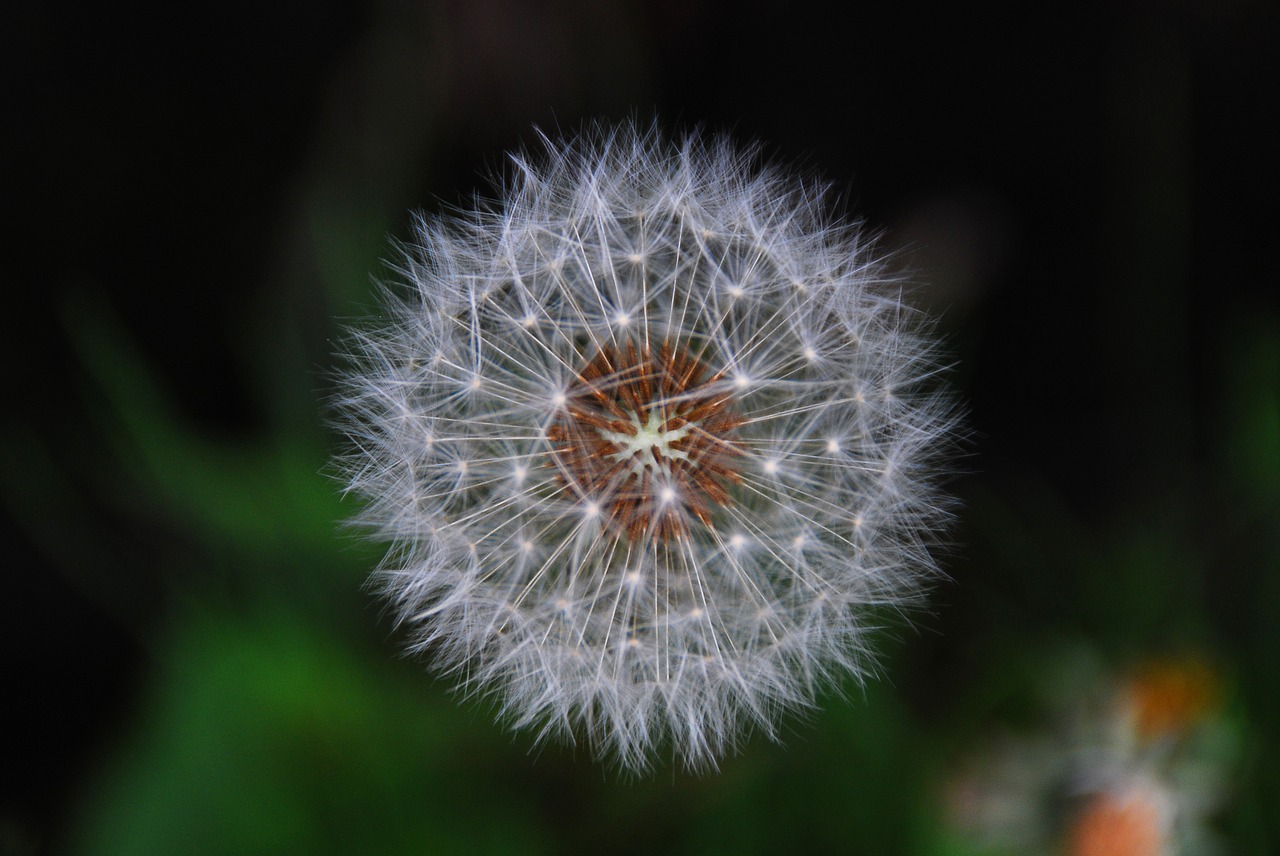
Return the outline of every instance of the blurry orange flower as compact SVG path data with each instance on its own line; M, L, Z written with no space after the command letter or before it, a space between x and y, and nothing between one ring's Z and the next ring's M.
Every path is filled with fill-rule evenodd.
M1069 830L1068 856L1160 856L1164 851L1164 834L1160 808L1142 794L1129 794L1121 795L1105 793L1092 799Z
M1127 707L1131 710L1135 725L1140 737L1149 740L1180 734L1209 714L1218 700L1219 682L1216 674L1205 662L1195 659L1171 659L1151 662L1137 671L1125 688Z

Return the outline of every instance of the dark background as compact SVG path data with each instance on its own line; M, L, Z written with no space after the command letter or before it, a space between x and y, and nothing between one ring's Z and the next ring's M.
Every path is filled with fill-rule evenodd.
M0 852L416 852L482 845L494 850L766 849L808 843L856 852L969 852L937 849L928 779L1068 650L1120 667L1144 657L1194 653L1214 661L1245 757L1213 826L1241 854L1279 847L1280 757L1273 715L1280 703L1280 534L1280 311L1276 221L1277 13L1261 0L1036 4L1015 8L853 2L837 13L795 2L320 2L194 5L46 3L3 12L6 251L0 492L8 554L0 603L7 726L0 775ZM631 116L728 133L829 180L848 209L880 229L941 324L973 435L955 487L963 510L930 611L886 638L885 680L790 726L786 749L755 740L710 779L661 768L654 783L627 783L559 747L527 755L528 736L504 733L479 704L459 707L413 663L395 659L396 633L361 584L378 551L336 531L349 510L323 471L334 442L322 408L341 324L375 310L370 285L392 237L407 237L411 209L437 210L476 191L533 132ZM792 816L773 840L749 823L759 812ZM843 753L860 772L831 774L822 761Z

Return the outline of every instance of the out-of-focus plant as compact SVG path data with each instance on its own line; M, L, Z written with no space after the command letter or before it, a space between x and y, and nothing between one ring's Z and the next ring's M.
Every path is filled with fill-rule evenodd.
M1191 656L1151 660L1128 670L1102 671L1088 654L1053 673L1052 697L1042 718L1023 730L1005 730L990 736L959 763L946 784L944 800L952 829L974 852L1006 854L1061 853L1070 856L1188 856L1218 852L1221 843L1210 822L1230 801L1238 776L1241 729L1225 707L1223 677L1205 661Z

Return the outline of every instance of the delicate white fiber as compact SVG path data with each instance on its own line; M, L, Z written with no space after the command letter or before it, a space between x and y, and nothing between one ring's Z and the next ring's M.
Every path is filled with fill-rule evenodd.
M868 671L868 607L906 605L935 570L928 548L947 516L934 482L956 422L950 399L935 390L936 365L923 326L859 228L827 213L822 190L759 162L757 150L691 136L673 142L652 128L625 125L546 144L537 156L518 155L497 200L449 217L421 219L387 295L388 320L355 335L339 408L353 447L341 462L350 488L366 499L358 520L393 546L375 577L413 641L464 693L490 695L515 726L585 744L632 770L645 769L664 748L693 768L711 765L752 727L773 735L781 710L810 705L819 686Z

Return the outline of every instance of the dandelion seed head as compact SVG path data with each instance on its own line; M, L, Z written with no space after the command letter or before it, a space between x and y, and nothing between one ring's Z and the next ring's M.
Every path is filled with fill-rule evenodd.
M780 711L811 705L819 687L869 673L869 608L909 606L936 569L927 549L948 517L936 481L955 429L954 407L934 383L938 370L924 321L906 306L863 232L828 212L821 189L761 162L757 150L692 135L673 141L652 128L626 125L545 143L541 155L518 155L497 200L451 216L420 219L387 293L388 320L356 337L338 408L352 448L341 460L349 487L366 500L358 521L393 546L375 577L421 650L466 693L491 696L514 726L586 745L630 770L643 770L664 750L694 768L711 766L753 729L775 737Z

